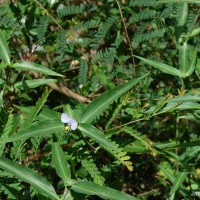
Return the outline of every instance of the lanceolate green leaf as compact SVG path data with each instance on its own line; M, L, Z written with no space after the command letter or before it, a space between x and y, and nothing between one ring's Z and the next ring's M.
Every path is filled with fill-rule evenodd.
M99 130L93 126L89 124L84 123L80 123L78 127L79 129L82 133L84 135L91 138L92 139L97 142L102 146L105 148L112 149L110 150L115 150L118 148L107 138L106 137L104 133L103 133Z
M10 65L10 52L4 36L4 32L2 31L0 31L0 59L1 59L5 62L9 63Z
M59 198L56 193L52 185L43 177L35 172L35 171L24 166L22 166L8 159L1 157L0 160L0 168L1 168L12 175L16 176L19 179L28 183L40 193L46 195L52 199L54 200Z
M180 69L181 77L185 78L186 76L187 69L189 66L189 61L188 48L189 48L187 43L186 41L180 49L180 53L179 60Z
M149 74L146 74L140 77L122 85L118 86L111 90L104 93L100 96L95 99L95 100L91 102L85 110L81 117L81 118L80 122L85 123L89 123L93 120L99 115L114 101L118 99L121 95L125 93L147 76Z
M164 171L162 172L166 175L170 182L174 184L176 182L176 178L169 169L165 169L167 168L161 165L157 166L159 167L161 171ZM182 186L180 190L181 195L184 196L188 196L188 193L190 193L186 190L187 189Z
M21 89L26 89L39 87L39 86L54 82L58 82L57 81L56 79L34 79L36 80L32 80L22 81L14 84L14 88Z
M187 177L188 173L189 172L180 172L175 179L175 180L172 187L170 191L170 195L174 194L182 185L182 184Z
M32 62L25 61L21 61L17 63L16 63L11 67L13 67L18 70L26 71L28 70L37 72L42 74L56 76L64 76L51 70L46 67L43 66Z
M41 136L41 135L45 135L55 133L57 133L61 131L63 127L63 122L62 124L60 120L49 120L34 124L30 126L30 127L24 130L20 131L16 134L10 137L4 141L1 141L1 143L12 142L19 140L28 139L26 138Z
M178 27L183 26L184 26L187 21L188 13L188 4L187 3L183 3L181 4L181 8L180 17L176 20L178 20Z
M63 181L67 183L71 178L71 172L69 164L67 163L65 155L59 143L53 143L52 148L52 157L53 163L55 167L57 173Z
M185 102L195 102L200 101L200 95L198 94L190 95L192 94L187 94L183 95L180 95L173 98L167 101L170 103L173 102L180 102L178 103L182 102L180 103Z
M136 57L145 63L160 70L161 71L167 74L170 74L171 75L180 77L180 71L175 68L160 62L154 61L147 59L137 56L134 57Z
M115 200L136 200L138 199L125 193L120 191L114 190L116 189L109 188L105 186L101 186L101 185L91 182L87 181L77 181L76 183L72 185L71 189L75 191L76 192L85 194L90 195L96 195L104 199Z
M181 77L184 78L191 75L193 73L196 63L197 54L197 50L195 47L195 49L191 46L190 46L185 42L181 48L180 50L180 54L179 61Z
M197 48L196 48L193 50L191 46L191 51L192 53L190 55L191 59L190 57L190 63L188 69L186 73L186 76L190 76L193 72L196 66L197 56Z
M185 102L187 103L183 103L176 107L176 110L199 110L200 108L200 104L195 102Z
M156 2L155 3L155 4L166 3L195 3L199 4L199 0L161 0Z

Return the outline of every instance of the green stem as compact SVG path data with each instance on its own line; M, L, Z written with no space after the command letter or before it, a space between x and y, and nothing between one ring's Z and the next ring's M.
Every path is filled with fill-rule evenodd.
M184 80L181 78L180 77L181 85L181 89L184 90L185 88Z

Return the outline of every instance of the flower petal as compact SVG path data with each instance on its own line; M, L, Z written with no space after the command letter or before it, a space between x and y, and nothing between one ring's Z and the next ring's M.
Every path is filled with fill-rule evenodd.
M68 123L67 124L69 123L71 119L66 113L62 113L61 117L61 121L64 123Z
M74 120L72 119L69 124L70 125L72 130L76 130L78 126L78 123Z

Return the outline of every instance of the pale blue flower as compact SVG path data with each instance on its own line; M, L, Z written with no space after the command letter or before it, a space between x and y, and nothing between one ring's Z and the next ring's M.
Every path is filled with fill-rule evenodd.
M61 117L61 121L64 123L68 124L69 123L71 119L66 113L62 113Z
M78 123L74 120L72 118L68 124L71 128L72 130L76 130L78 126Z
M77 120L75 120L70 117L65 113L62 113L61 117L61 121L69 126L70 126L71 130L76 130L78 126L78 123L75 121Z

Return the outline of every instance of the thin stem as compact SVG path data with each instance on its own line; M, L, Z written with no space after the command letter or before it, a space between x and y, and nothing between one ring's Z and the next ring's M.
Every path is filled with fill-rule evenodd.
M61 25L60 25L56 19L48 12L38 0L34 0L36 4L38 4L50 18L57 24L60 29L62 29Z
M175 125L176 135L176 143L178 143L179 137L179 113L177 113ZM176 148L175 150L176 156L178 153L178 148Z
M119 126L114 127L109 129L104 130L104 132L106 132L112 130L118 129L124 126L135 123L136 122L143 121L141 120L146 120L146 118L144 117L142 118L128 122ZM149 118L162 114L167 112L169 110L165 110L167 111L164 111L156 113L149 117Z
M135 66L136 66L133 53L131 46L131 44L127 29L126 24L124 20L124 19L120 5L118 1L119 0L116 0L116 2L118 6L122 22L124 27L125 35L126 36L130 51L132 59L132 60L134 67L134 75L136 75L136 71Z
M181 89L184 90L185 88L184 80L181 78L180 77L181 85Z

